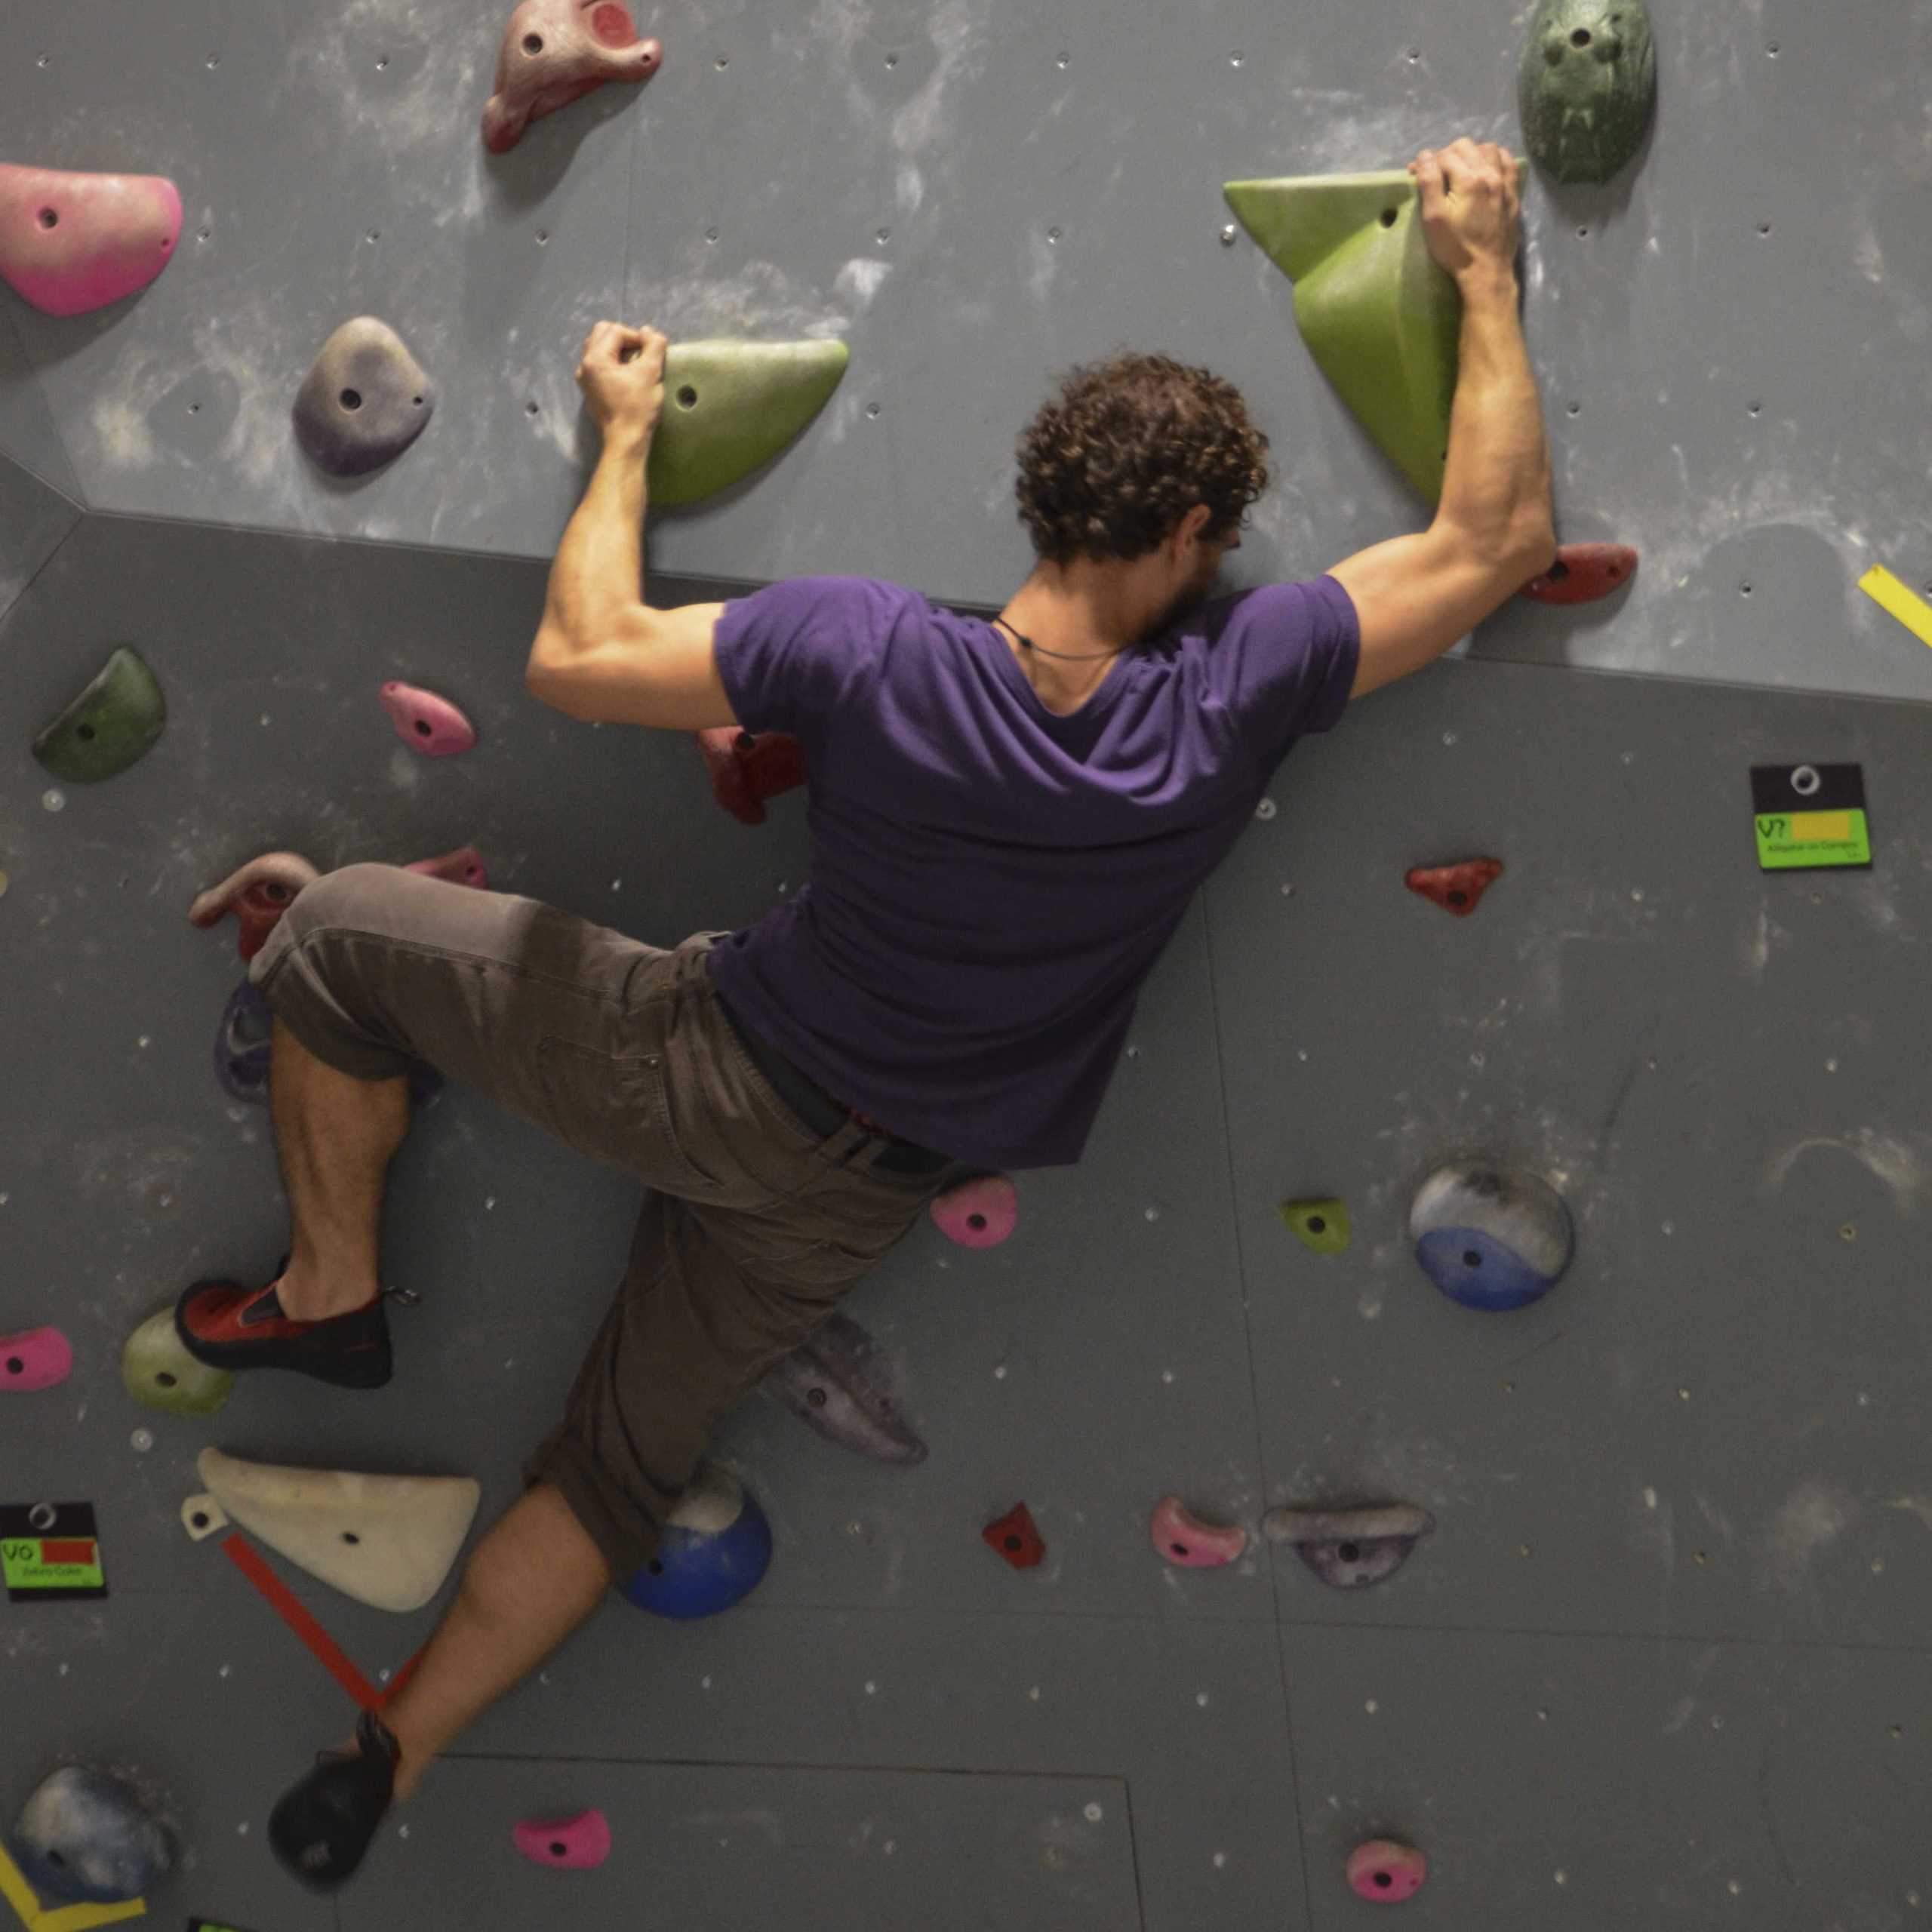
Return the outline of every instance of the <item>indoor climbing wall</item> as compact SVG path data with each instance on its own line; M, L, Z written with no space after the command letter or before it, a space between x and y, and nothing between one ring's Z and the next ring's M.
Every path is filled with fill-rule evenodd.
M1458 131L1522 150L1515 94L1531 8L1157 6L1128 35L1095 9L828 1L651 14L597 92L517 130L497 82L506 6L200 0L114 14L17 0L0 49L0 163L171 181L179 232L128 293L58 317L0 287L0 1833L71 1762L124 1773L166 1827L174 1868L144 1895L158 1922L1328 1930L1361 1921L1357 1872L1420 1926L1894 1930L1932 1897L1921 1795L1932 1774L1932 1463L1918 1369L1930 1340L1918 1263L1932 1156L1923 1096L1924 950L1932 934L1925 645L1858 587L1874 564L1931 586L1923 337L1932 300L1931 5L1658 2L1657 118L1607 188L1531 171L1525 304L1544 387L1561 534L1632 546L1635 580L1598 605L1527 604L1291 760L1149 987L1088 1158L1019 1177L1017 1223L983 1248L923 1225L851 1303L928 1454L897 1466L812 1434L774 1395L735 1416L718 1445L774 1540L755 1592L687 1623L613 1602L394 1814L355 1884L332 1903L294 1887L263 1842L266 1813L432 1627L427 1604L379 1610L185 1502L229 1482L223 1454L326 1470L474 1479L486 1523L547 1426L623 1263L635 1203L623 1178L454 1087L425 1109L395 1167L385 1275L423 1297L396 1317L398 1374L386 1391L245 1379L217 1409L137 1401L122 1375L131 1333L204 1274L260 1274L283 1229L266 1114L225 1013L241 976L233 921L199 932L196 892L274 846L328 866L466 847L491 884L668 943L795 891L806 875L800 801L735 823L688 740L589 728L534 704L521 685L548 555L580 486L588 435L570 375L592 321L615 310L688 339L783 346L789 439L727 485L714 439L677 472L703 499L652 527L657 595L809 570L864 571L996 602L1026 562L1009 508L1011 445L1052 371L1126 339L1237 380L1274 438L1281 477L1236 561L1241 581L1304 575L1418 524L1423 499L1318 371L1297 329L1295 288L1230 210L1226 183L1397 167ZM1524 1306L1479 1304L1516 1223L1411 1216L1447 1164L1554 1191L1561 1268L1526 1240ZM1767 870L1763 820L1847 810L1838 768L1856 766L1869 815L1869 868ZM594 1870L519 1851L513 1829L596 1809L608 1855ZM442 758L378 694L398 681L457 706L475 742ZM373 378L331 362L310 422L291 411L346 322L380 320ZM164 701L69 712L128 649ZM1407 1512L1314 1538L1304 1515L1389 1505ZM1041 1559L980 1533L1024 1500ZM1486 857L1502 871L1404 888L1415 869ZM1810 768L1830 791L1754 792L1753 771Z

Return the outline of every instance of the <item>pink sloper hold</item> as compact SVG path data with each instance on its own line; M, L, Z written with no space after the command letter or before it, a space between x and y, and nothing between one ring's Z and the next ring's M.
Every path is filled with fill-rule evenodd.
M622 0L522 0L510 17L502 44L494 94L484 109L482 124L485 145L492 153L505 153L516 146L530 122L556 112L608 82L641 83L648 79L662 63L662 45L655 38L641 39Z
M1404 1902L1420 1890L1426 1876L1427 1860L1420 1850L1392 1841L1377 1840L1358 1846L1348 1860L1347 1876L1351 1888L1361 1898L1378 1903L1389 1903Z
M1240 1527L1222 1527L1208 1524L1187 1512L1179 1497L1171 1495L1163 1499L1153 1513L1150 1526L1152 1545L1166 1561L1177 1567L1204 1568L1224 1566L1238 1560L1247 1548L1247 1532Z
M0 273L23 298L49 315L71 318L106 306L144 288L162 272L174 255L183 222L182 202L175 184L164 177L69 172L13 165L0 165Z
M608 1859L612 1847L612 1837L607 1820L601 1810L592 1809L569 1820L553 1822L526 1821L515 1825L512 1834L516 1848L534 1863L559 1869L584 1869L598 1866Z
M436 857L412 862L404 869L411 872L476 889L487 889L487 874L481 854L472 846L465 846Z
M985 1248L999 1244L1011 1234L1017 1223L1017 1192L1010 1178L995 1174L977 1177L937 1196L931 1204L930 1213L936 1225L951 1239L968 1247Z
M0 1337L0 1392L29 1392L50 1389L64 1381L71 1372L74 1358L71 1346L63 1333L49 1326Z
M460 710L449 701L436 694L392 680L380 686L380 696L400 737L424 756L435 757L457 755L472 749L477 742L477 734Z

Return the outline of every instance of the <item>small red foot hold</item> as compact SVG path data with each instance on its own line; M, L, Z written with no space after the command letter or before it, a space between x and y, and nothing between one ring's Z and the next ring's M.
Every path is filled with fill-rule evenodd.
M1503 863L1488 857L1441 867L1412 869L1404 877L1408 889L1429 899L1457 917L1468 917L1475 909L1489 887L1503 873Z
M411 863L405 869L449 882L480 889L487 889L487 875L482 855L472 846L466 846L438 857Z
M764 801L803 785L806 777L802 745L796 737L777 732L755 734L728 726L701 731L694 734L709 770L714 795L721 805L742 823L755 826L765 822Z
M632 17L621 0L523 0L511 16L502 45L494 94L485 108L482 123L485 145L493 153L505 153L516 146L530 122L558 111L609 82L641 83L662 65L662 48L657 38L639 39Z
M210 928L232 912L240 923L238 955L244 962L253 959L297 894L319 875L318 869L300 854L277 851L258 857L195 899L189 909L189 920L199 928Z
M1639 562L1638 552L1630 546L1602 543L1560 546L1558 559L1550 570L1526 585L1518 595L1549 605L1574 605L1595 602L1611 595L1633 576Z
M1045 1546L1026 1505L1023 1502L1004 1517L986 1526L982 1533L983 1540L1014 1567L1022 1570L1038 1566L1045 1556Z

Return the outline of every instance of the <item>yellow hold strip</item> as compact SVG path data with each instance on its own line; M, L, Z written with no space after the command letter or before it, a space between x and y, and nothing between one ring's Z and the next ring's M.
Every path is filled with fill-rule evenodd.
M1860 588L1928 646L1932 646L1932 608L1883 566L1875 566L1858 582Z
M44 1911L34 1890L4 1847L0 1844L0 1890L29 1932L92 1932L92 1929L144 1916L147 1909L144 1898L108 1905L76 1904Z

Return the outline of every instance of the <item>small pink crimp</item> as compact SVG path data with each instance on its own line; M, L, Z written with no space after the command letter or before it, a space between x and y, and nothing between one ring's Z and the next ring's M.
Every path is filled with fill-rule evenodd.
M1177 1567L1194 1568L1221 1567L1238 1559L1247 1548L1247 1532L1240 1527L1220 1527L1206 1524L1188 1512L1178 1496L1165 1497L1153 1512L1150 1527L1152 1545L1166 1561Z
M450 882L479 889L487 889L487 872L481 854L472 846L462 847L436 857L412 862L405 869Z
M568 1820L556 1821L525 1821L512 1828L515 1848L534 1863L559 1869L585 1869L598 1866L608 1859L613 1845L609 1823L600 1810L592 1809Z
M0 1392L28 1392L49 1389L66 1380L74 1364L72 1346L62 1332L49 1326L0 1337Z
M1017 1192L1011 1180L1002 1174L976 1177L940 1195L931 1203L930 1211L934 1223L950 1239L973 1249L989 1247L1004 1241L1014 1232L1017 1214Z
M477 742L477 734L462 712L451 702L433 694L394 680L382 685L379 694L400 737L426 757L454 755L472 749Z
M1427 1860L1420 1850L1392 1841L1375 1840L1361 1844L1351 1854L1347 1867L1348 1882L1358 1896L1377 1903L1404 1903L1420 1889L1427 1873Z

